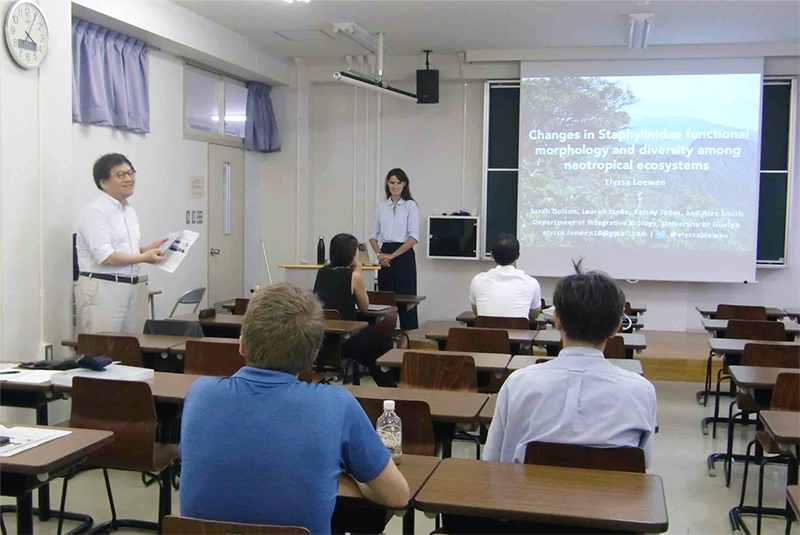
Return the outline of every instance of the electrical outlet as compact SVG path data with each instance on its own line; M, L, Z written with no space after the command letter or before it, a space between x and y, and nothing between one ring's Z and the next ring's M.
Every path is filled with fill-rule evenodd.
M190 224L191 222L191 212L190 210L186 210L186 224Z
M191 212L191 223L194 224L196 223L196 212L197 211L193 210Z
M198 210L197 213L197 223L199 224L203 224L203 210Z

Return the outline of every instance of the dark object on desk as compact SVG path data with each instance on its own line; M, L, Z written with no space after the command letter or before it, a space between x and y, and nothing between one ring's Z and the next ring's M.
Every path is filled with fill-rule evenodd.
M317 264L321 265L325 265L325 244L323 236L320 236L317 247Z
M0 446L7 444L10 442L10 438L6 436L0 436Z
M215 318L216 316L216 310L212 308L207 308L209 309L202 309L198 314L198 318L200 319Z
M63 371L78 368L77 357L75 358L70 358L57 361L50 361L44 360L33 362L25 362L19 364L20 368L31 370L59 370Z
M104 371L105 368L113 362L112 358L105 356L95 356L83 355L77 358L76 363L78 367L85 368L95 371Z

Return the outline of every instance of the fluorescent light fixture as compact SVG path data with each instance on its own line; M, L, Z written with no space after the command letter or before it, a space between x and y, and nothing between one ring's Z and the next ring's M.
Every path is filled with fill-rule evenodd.
M225 115L225 121L229 123L236 122L246 122L246 115ZM221 119L218 115L212 115L212 121L217 122Z
M343 23L333 23L333 29L334 33L341 33L346 37L350 39L362 47L372 52L377 54L379 48L379 39L366 30L362 28L355 23L349 22ZM389 50L384 44L383 51L388 52Z
M297 0L298 2L309 3L310 0ZM295 0L285 0L286 2L290 4L294 3Z
M334 80L344 82L359 87L385 94L408 101L417 102L417 95L398 89L394 88L383 83L377 82L348 71L340 71L333 74Z
M647 48L648 40L654 19L654 13L633 13L629 15L628 49L639 48ZM635 42L635 35L637 26L641 27L641 38L639 42Z

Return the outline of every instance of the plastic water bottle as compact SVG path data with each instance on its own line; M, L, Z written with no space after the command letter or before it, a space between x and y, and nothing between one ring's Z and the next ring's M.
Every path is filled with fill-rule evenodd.
M321 265L325 265L325 244L323 236L320 236L317 247L317 264Z
M395 411L395 401L386 399L383 403L384 413L377 419L376 429L383 443L389 450L392 458L397 465L400 462L402 453L402 423Z

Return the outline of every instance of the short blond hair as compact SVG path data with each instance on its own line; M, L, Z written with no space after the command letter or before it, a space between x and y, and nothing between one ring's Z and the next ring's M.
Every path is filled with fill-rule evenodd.
M324 334L323 307L317 297L309 290L289 284L274 284L266 287L255 294L249 303L242 327L242 339L246 354L246 365L296 374L311 367L321 345Z

